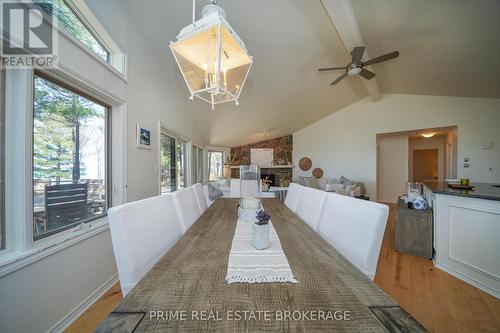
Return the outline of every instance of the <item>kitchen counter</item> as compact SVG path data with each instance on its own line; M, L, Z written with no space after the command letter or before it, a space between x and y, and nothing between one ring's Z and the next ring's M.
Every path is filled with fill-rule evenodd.
M435 252L434 261L435 266L475 286L496 297L500 298L500 229L500 188L484 183L470 183L475 186L474 190L458 190L450 188L443 182L426 182L424 188L424 196L433 209L434 231L434 248Z
M492 186L499 184L481 183L471 183L472 186L474 186L474 190L463 190L455 189L448 187L445 182L425 182L424 185L431 191L435 194L440 194L460 196L466 197L483 199L500 201L500 187Z

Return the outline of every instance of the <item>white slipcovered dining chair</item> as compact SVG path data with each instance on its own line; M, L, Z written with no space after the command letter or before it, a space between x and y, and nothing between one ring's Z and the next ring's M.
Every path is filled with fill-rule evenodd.
M192 226L201 215L202 213L199 207L192 187L188 187L177 191L172 193L175 209L182 228L184 233Z
M304 187L296 183L290 183L287 192L284 202L284 203L289 209L295 213L300 193Z
M314 230L316 231L320 216L322 210L328 193L321 190L315 189L308 187L303 187L300 193L295 213L307 224Z
M163 195L129 203L108 209L108 217L112 241L123 296L125 296L182 235L182 229L178 221L171 194Z
M368 277L373 280L376 272L377 263L389 212L389 208L385 205L349 197L332 193L328 193L320 218L317 233L327 241Z
M208 207L206 199L204 194L202 185L199 183L197 183L192 186L195 196L198 206L202 214L206 211Z

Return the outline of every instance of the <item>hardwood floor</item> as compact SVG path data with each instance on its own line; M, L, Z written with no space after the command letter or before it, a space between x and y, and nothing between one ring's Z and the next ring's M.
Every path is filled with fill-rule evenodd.
M395 212L394 205L390 204L391 209L379 258L375 282L431 332L500 332L500 300L434 267L432 261L396 252L394 248L395 222ZM100 299L69 327L66 332L92 332L120 301L121 297L120 287L118 283Z
M395 205L389 204L391 208L389 217L379 258L375 282L379 286L398 302L401 306L431 332L500 332L500 300L468 284L433 266L432 261L396 252L394 248L395 226Z
M89 332L93 332L99 325L109 314L120 301L122 299L122 295L119 282L118 282L109 290L95 303L86 311L71 325L67 328L65 332L80 333Z

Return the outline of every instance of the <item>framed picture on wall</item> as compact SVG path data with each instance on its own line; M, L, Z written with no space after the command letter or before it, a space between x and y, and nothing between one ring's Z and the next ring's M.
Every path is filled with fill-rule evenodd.
M262 167L270 166L273 165L274 156L274 152L273 148L251 148L250 153L251 164L254 165L258 165Z
M140 125L140 124L136 124L136 135L137 145L136 143L137 148L148 149L152 149L151 146L151 130Z

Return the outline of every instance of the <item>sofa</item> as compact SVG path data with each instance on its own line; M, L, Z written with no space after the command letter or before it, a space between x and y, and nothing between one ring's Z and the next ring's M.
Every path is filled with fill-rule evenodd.
M299 176L299 184L303 186L309 187L325 191L353 197L358 197L366 195L366 189L364 183L352 180L347 178L343 176L338 179L328 178L317 179L314 177L307 177Z

